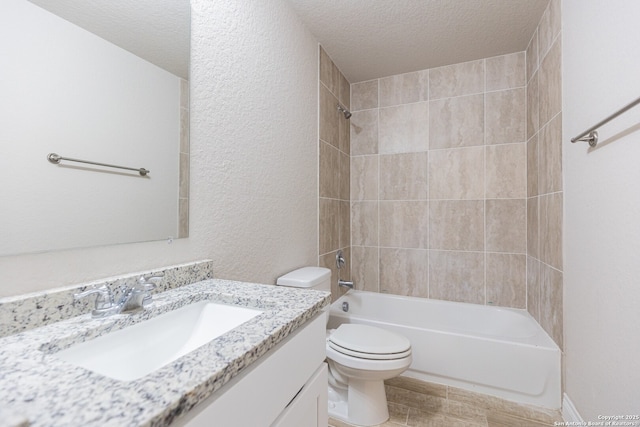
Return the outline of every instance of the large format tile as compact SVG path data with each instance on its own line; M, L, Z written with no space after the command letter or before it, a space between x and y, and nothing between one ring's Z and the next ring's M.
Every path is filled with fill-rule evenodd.
M486 258L486 303L498 306L502 306L516 308L526 308L526 300L527 296L526 287L526 255L514 254L509 254L487 253Z
M526 227L527 223L526 208L526 199L502 199L500 200L486 200L486 250L490 252L501 252L526 254Z
M401 295L421 297L428 297L428 262L427 251L422 249L408 249L380 248L380 292Z
M539 258L539 197L532 197L527 199L527 254L532 257Z
M527 271L526 275L527 287L527 310L539 324L540 322L540 288L541 284L540 271L540 262L536 259L530 256L527 256Z
M374 154L378 154L378 109L354 112L350 119L350 153L352 156Z
M539 197L539 243L540 260L545 263L561 271L563 264L562 253L562 231L563 209L563 197L562 193L552 193L554 194L544 195Z
M417 153L408 153L384 155L379 155L379 196L380 200L427 200L427 164L428 152L419 152Z
M517 52L515 53L489 58L486 59L486 91L510 89L520 87L524 87L526 83L525 52Z
M379 99L380 107L384 107L419 102L428 100L428 84L429 70L422 70L403 74L395 75L379 79Z
M429 205L429 249L448 250L484 251L484 201L480 200L430 200Z
M484 199L484 153L485 147L480 147L469 147L430 151L429 156L428 168L429 195L430 199Z
M540 194L562 191L562 114L557 114L539 133L539 146L538 169L539 173L538 178L538 190Z
M337 148L339 148L339 114L337 110L337 98L322 84L320 84L319 97L319 101L320 105L319 112L320 117L319 122L319 129L320 139L332 145Z
M480 304L484 304L485 300L484 273L485 269L484 252L467 252L439 251L429 250L429 298L452 301Z
M539 138L537 134L528 140L526 149L527 163L527 197L533 197L539 194L538 180L539 178Z
M352 201L371 200L377 200L378 196L378 156L351 156L350 183L350 196Z
M527 114L526 131L527 138L530 138L538 132L539 128L539 115L540 111L539 102L539 80L538 75L540 74L536 72L530 80L526 90Z
M369 109L378 108L378 79L357 83L351 85L351 110L352 112Z
M540 293L540 324L549 334L560 348L563 349L563 273L543 263L540 263L540 270L541 286Z
M354 281L356 289L374 292L379 292L379 262L378 247L351 246L352 259L351 274Z
M428 142L428 102L420 102L418 103L401 105L379 109L379 153L383 154L392 153L400 153L426 151L429 147Z
M380 201L379 206L379 243L381 247L410 248L427 248L428 226L428 201Z
M449 97L481 93L484 92L484 83L485 79L484 66L484 60L479 60L430 69L429 82L429 95L431 100Z
M359 246L378 246L378 201L367 201L359 202L355 201L351 203L351 244Z
M524 88L513 89L494 92L485 93L485 118L486 122L485 135L485 140L488 145L521 142L526 142L526 96Z
M526 165L526 143L518 143L516 144L495 145L486 147L486 198L525 198L527 193L527 184L526 180L527 176Z
M540 128L558 113L562 110L562 64L561 37L558 37L548 53L543 58L539 70L539 105L540 111L539 116Z
M440 99L430 102L429 110L429 137L430 149L484 145L484 94L474 95Z

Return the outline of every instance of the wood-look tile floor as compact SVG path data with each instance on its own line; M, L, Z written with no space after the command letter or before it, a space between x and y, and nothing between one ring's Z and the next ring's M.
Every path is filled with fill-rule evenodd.
M532 406L519 404L494 397L438 384L424 382L400 376L385 383L390 419L379 427L517 427L534 427L553 426L555 422L563 421L560 412ZM329 419L329 427L351 427L351 425L338 420Z

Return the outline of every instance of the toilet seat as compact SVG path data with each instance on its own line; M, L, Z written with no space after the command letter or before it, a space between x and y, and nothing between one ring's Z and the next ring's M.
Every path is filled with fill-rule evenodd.
M390 360L401 359L411 355L411 345L409 340L405 337L383 329L371 326L358 324L342 324L328 336L327 346L335 351L345 355L357 358L373 360Z

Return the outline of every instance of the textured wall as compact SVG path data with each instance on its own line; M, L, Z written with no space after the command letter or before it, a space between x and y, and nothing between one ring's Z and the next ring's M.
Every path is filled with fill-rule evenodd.
M160 242L121 245L0 258L0 295L11 295L197 259L210 258L214 260L214 274L219 277L271 283L280 274L304 265L313 265L317 262L318 139L317 130L318 44L285 2L240 1L214 2L194 0L192 21L191 120L190 237L172 243ZM152 215L141 207L141 215Z
M512 54L383 78L352 85L352 108L354 112L351 122L352 275L360 289L421 297L522 308L526 307L526 230L525 53Z
M633 0L604 1L563 0L562 44L563 54L563 143L565 186L565 220L564 307L566 392L585 421L597 421L597 415L637 415L640 411L640 308L640 288L637 281L640 276L640 199L639 195L640 171L638 164L640 157L640 105L599 129L600 141L596 149L589 150L586 143L570 144L570 139L640 96L640 80L637 75L640 64L640 28L636 22L640 12L640 3ZM585 22L598 22L594 28L584 32Z

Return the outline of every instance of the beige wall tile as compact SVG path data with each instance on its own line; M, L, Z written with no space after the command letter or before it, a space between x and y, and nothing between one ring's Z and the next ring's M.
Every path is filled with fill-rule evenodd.
M541 19L538 29L539 33L539 50L542 57L548 51L556 36L560 33L561 25L561 8L560 6L561 0L551 0Z
M428 162L428 173L429 195L430 199L482 199L484 195L484 147L465 147L461 148L430 151Z
M539 193L538 183L539 175L539 139L536 133L527 143L526 151L527 159L527 196L530 197L537 196Z
M484 91L484 83L485 79L484 66L484 60L479 60L430 69L429 82L429 95L431 100L449 97L481 93Z
M417 102L428 100L428 84L429 70L423 70L414 72L396 75L379 79L379 99L380 107L384 107Z
M380 201L379 206L379 236L380 246L386 247L405 248L427 248L428 228L428 201Z
M484 94L465 96L437 100L429 102L429 141L430 149L484 145Z
M319 203L319 248L320 254L324 254L328 252L334 251L339 248L339 227L340 209L339 200L320 198Z
M539 63L538 56L538 29L536 29L530 41L526 50L526 57L527 79L527 83L531 79L535 72L537 71Z
M371 200L378 200L378 168L379 156L355 156L351 157L350 170L350 183L351 189L350 196L352 201Z
M323 84L320 84L320 94L319 129L320 139L332 145L337 148L339 148L339 117L337 109L337 100Z
M486 59L486 91L510 89L525 86L526 72L526 61L525 52L517 52L515 53L489 58Z
M561 37L558 37L546 56L542 59L539 71L539 79L540 127L541 127L562 110L562 90L561 69L562 65L561 56Z
M539 233L540 243L540 260L545 263L559 270L562 270L562 241L563 197L562 193L552 193L554 194L542 195L539 199L539 215L540 229Z
M524 88L520 88L495 92L485 93L485 106L486 110L485 115L486 125L485 132L487 145L500 144L526 141L526 97Z
M533 316L536 321L540 322L540 263L538 260L530 256L527 256L527 311Z
M339 248L345 248L350 246L351 233L350 226L351 223L350 218L350 201L346 200L340 200L339 203Z
M339 180L340 178L339 187L339 197L341 200L350 201L350 158L348 154L340 151L339 156Z
M502 252L526 254L526 242L527 236L526 232L527 218L526 206L527 202L526 199L504 199L500 200L486 200L486 250L492 252Z
M526 149L526 143L519 143L517 144L495 145L486 147L486 198L525 198L527 193Z
M540 267L541 279L540 324L554 340L561 349L563 348L563 274L559 271L541 262Z
M379 251L378 247L371 247L351 246L352 259L351 274L354 281L356 289L374 292L379 292L379 280L378 276L379 272Z
M484 252L465 252L439 251L429 250L429 298L470 303L484 304Z
M380 248L380 292L410 296L427 297L428 291L428 259L426 250L418 249L404 249Z
M526 126L527 130L527 137L530 138L538 132L539 128L539 84L538 73L536 72L530 80L526 90L527 104L527 122Z
M350 120L350 154L353 156L378 153L378 109L354 112Z
M527 254L532 257L539 258L539 197L532 197L527 199Z
M428 148L428 102L421 102L419 103L409 104L383 108L379 108L379 154L426 151Z
M378 79L369 81L357 83L351 85L351 102L352 112L367 109L378 108Z
M337 148L321 140L319 142L319 191L320 197L337 199L340 198L340 153Z
M409 153L382 155L379 156L379 196L380 200L427 200L427 166L428 152L420 152L418 153Z
M486 303L501 306L517 308L526 308L526 255L514 254L509 254L487 253L486 258Z
M350 110L350 85L348 81L344 75L338 70L339 74L340 81L339 90L339 99L343 106Z
M538 182L540 194L562 191L562 114L557 114L539 133L539 161L538 159L539 171Z
M343 153L350 154L350 140L351 124L350 119L346 119L342 114L338 113L338 121L337 119L338 127L338 147Z
M321 46L319 50L320 60L320 81L329 89L332 94L336 95L336 101L339 94L340 78L339 71L331 59Z
M480 251L484 250L484 200L430 200L429 205L429 249Z
M363 246L378 246L378 202L364 201L366 202L351 202L351 233L352 245Z

